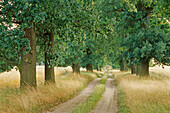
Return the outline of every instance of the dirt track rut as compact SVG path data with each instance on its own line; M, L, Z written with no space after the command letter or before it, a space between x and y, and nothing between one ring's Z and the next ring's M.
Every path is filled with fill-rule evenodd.
M70 112L75 108L81 103L85 101L88 97L88 95L89 97L94 90L94 87L97 85L100 80L100 78L98 78L93 81L91 82L90 83L85 89L81 91L79 95L68 101L55 107L53 112L45 112L48 113L68 113Z
M105 84L106 88L106 90L103 95L103 96L99 102L97 104L94 110L93 110L89 113L116 113L118 112L117 105L117 93L116 89L114 85L114 82L112 78L108 78Z

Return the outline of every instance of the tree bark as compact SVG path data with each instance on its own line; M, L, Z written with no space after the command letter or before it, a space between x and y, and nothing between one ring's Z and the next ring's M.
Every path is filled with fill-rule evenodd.
M136 73L135 64L131 64L131 74L135 74Z
M123 60L120 60L119 64L120 66L120 71L124 71Z
M48 36L48 37L46 41L48 41L48 44L46 45L45 56L45 83L46 83L50 82L55 83L54 67L51 63L50 60L50 56L49 58L50 54L53 54L54 41L54 37L53 33L47 33L44 35Z
M80 66L78 62L77 64L73 64L72 67L73 73L76 74L80 74Z
M140 67L139 63L135 68L136 68L136 75L139 75Z
M87 71L92 72L93 72L93 68L92 64L87 64L86 67Z
M55 76L54 76L54 66L52 66L47 63L47 61L45 61L45 83L52 82L52 83L55 83ZM45 55L45 59L47 55ZM47 59L46 59L47 60Z
M102 67L99 67L99 71L102 71Z
M97 67L97 71L100 71L100 67L98 65Z
M127 60L123 60L123 64L124 68L123 66L124 70L124 71L128 71Z
M140 63L139 70L139 76L149 76L149 59L142 59Z
M128 71L127 60L122 59L121 61L120 59L120 71Z
M54 67L51 63L50 60L50 56L49 58L50 54L53 54L54 41L54 37L53 33L48 33L44 35L48 35L49 39L48 37L48 41L47 50L45 52L45 83L46 83L50 82L55 83L55 80Z
M92 62L93 61L89 62L88 63L86 66L87 71L92 72L93 72L93 69ZM88 48L87 47L86 51L88 59L89 59L91 54L92 54L91 50Z
M20 87L23 87L29 85L35 87L37 86L36 81L36 44L35 31L34 27L30 27L32 28L26 28L24 29L25 33L24 37L22 38L28 38L28 39L30 43L31 50L26 54L24 54L25 50L25 48L22 48L21 59L21 66L19 67L20 71Z
M136 73L136 69L135 64L132 63L134 59L135 58L131 58L131 74L135 74Z

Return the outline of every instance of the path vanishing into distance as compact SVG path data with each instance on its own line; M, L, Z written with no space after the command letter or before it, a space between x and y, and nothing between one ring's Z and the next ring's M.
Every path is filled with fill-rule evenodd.
M92 109L90 113L116 113L118 112L117 105L117 91L114 84L114 80L112 78L108 78L106 81L105 85L106 89L102 97L96 105L94 109L93 110ZM53 112L44 112L47 113L72 113L70 112L82 103L85 102L88 97L93 93L95 87L99 82L101 79L102 78L98 78L89 83L89 85L83 90L79 93L79 95L70 100L55 107L52 111Z
M114 84L114 80L112 78L108 78L105 84L106 88L106 90L103 95L99 102L97 104L94 110L93 110L89 113L116 113L118 112L117 105L117 91Z
M85 101L91 94L94 90L95 86L97 85L101 78L98 78L89 83L88 87L87 87L83 90L81 91L79 95L68 101L57 106L55 107L53 112L46 112L49 113L68 113L70 112L80 104L80 103L85 102Z

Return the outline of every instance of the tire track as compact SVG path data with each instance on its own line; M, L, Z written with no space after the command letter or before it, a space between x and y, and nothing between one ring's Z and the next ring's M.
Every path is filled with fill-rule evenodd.
M97 85L101 78L98 78L89 83L88 87L87 87L83 90L81 91L79 95L68 101L55 107L53 112L45 112L48 113L68 113L70 112L77 107L80 103L85 102L85 101L91 94L94 90L94 87Z
M116 113L118 112L117 105L117 92L113 82L113 79L112 78L108 78L105 84L106 88L106 90L103 95L103 96L99 102L97 104L94 110L93 110L89 113Z

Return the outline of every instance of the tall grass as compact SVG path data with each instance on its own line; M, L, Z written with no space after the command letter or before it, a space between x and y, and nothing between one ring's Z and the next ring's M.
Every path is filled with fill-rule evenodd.
M120 96L120 112L125 113L129 112L134 113L169 113L170 109L170 81L169 74L170 70L167 70L163 72L165 73L161 73L162 71L159 72L156 66L155 71L153 67L150 74L152 76L145 78L138 77L134 75L130 75L130 73L129 72L119 73L115 73L115 76L117 80L118 84L118 88Z
M0 88L6 88L4 87L11 88L16 88L20 86L20 74L18 70L17 71L14 69L12 69L12 70L8 72L4 72L0 74ZM37 66L36 69L37 67L36 72L37 84L40 85L44 83L44 66ZM62 68L56 68L55 66L55 73L56 77L64 73L66 71Z
M3 86L6 86L2 88L0 90L0 112L5 113L31 113L29 112L35 113L40 112L44 110L49 110L56 105L66 101L74 96L82 89L87 86L87 84L96 76L91 77L90 74L83 73L81 74L83 75L72 75L69 71L67 75L56 75L56 84L50 84L43 86L45 85L40 84L38 86L35 90L35 88L28 87L25 89L19 89L16 83L14 81L13 84L7 83ZM43 81L43 78L40 74L39 76L41 80L42 79ZM43 83L44 82L40 80L39 84L41 82ZM13 86L13 85L17 87L15 89ZM14 72L14 76L16 76L15 74ZM92 72L91 74L94 75ZM19 81L18 79L15 80Z

